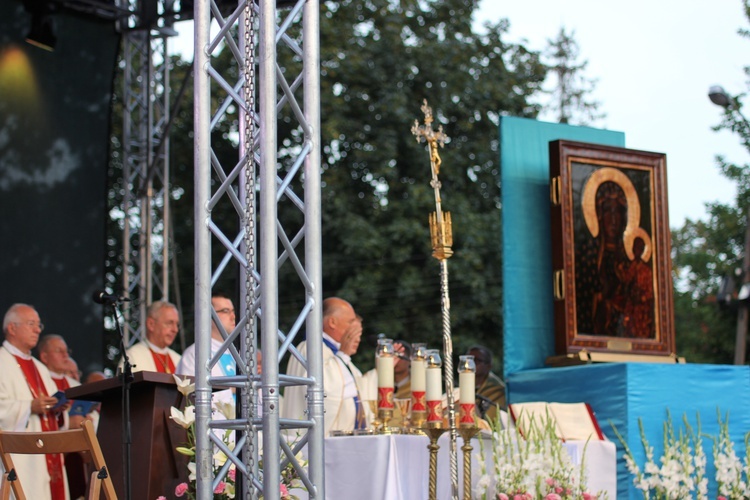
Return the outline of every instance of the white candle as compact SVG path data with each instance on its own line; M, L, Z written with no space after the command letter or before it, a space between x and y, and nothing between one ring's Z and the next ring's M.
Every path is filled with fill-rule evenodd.
M426 400L429 401L442 400L442 369L439 367L428 367L426 370Z
M379 388L394 388L394 357L382 355L376 358L376 366L378 385Z
M411 390L414 392L424 392L426 389L426 361L423 359L413 359L411 363L411 370L410 374L411 380Z
M475 373L472 371L459 372L459 404L475 404Z

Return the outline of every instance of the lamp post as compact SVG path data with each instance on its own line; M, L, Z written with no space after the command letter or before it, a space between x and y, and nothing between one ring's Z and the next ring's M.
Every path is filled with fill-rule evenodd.
M746 216L745 242L744 243L741 284L738 296L738 311L734 365L744 365L746 357L746 343L748 327L750 320L750 307L748 303L750 298L750 206ZM733 99L729 96L721 86L716 85L709 87L708 98L715 104L724 108L727 113L736 113L744 125L746 133L750 134L750 123L735 104ZM745 135L743 138L743 142L750 153L750 146Z

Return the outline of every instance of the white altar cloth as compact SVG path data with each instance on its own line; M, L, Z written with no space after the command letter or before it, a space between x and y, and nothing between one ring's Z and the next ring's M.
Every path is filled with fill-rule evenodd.
M365 436L332 437L325 440L325 478L326 500L420 500L429 498L429 440L426 436L412 435L375 435ZM581 441L570 441L563 444L575 463L580 463L584 448L589 490L593 493L600 491L606 491L610 500L616 499L617 488L616 473L616 446L610 441L592 441L587 444ZM438 500L451 499L449 441L447 433L439 438L437 493ZM472 488L481 475L478 460L480 440L475 438L472 442ZM459 498L463 498L463 454L461 450L463 439L459 436L457 442ZM488 472L492 468L491 442L487 437L484 441L484 457Z

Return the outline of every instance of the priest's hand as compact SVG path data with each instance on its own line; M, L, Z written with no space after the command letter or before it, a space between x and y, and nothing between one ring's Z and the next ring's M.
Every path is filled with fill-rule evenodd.
M358 321L349 326L342 337L340 344L340 351L350 356L356 353L361 339L362 331L362 325Z
M47 412L57 403L57 399L55 397L47 396L42 396L31 401L31 412L35 414L43 414Z

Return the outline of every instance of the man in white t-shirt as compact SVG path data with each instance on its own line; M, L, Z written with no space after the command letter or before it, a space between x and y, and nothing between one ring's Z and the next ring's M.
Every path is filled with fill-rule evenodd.
M220 292L215 292L211 300L212 306L216 312L222 327L227 335L231 334L235 327L235 310L232 300ZM196 363L195 343L186 348L178 365L176 373L180 375L196 376ZM231 376L236 374L236 362L227 350L212 368L211 376ZM212 321L211 326L211 357L219 350L224 340L217 324ZM235 406L234 395L232 389L213 392L213 402L230 403ZM215 411L214 418L218 416Z

